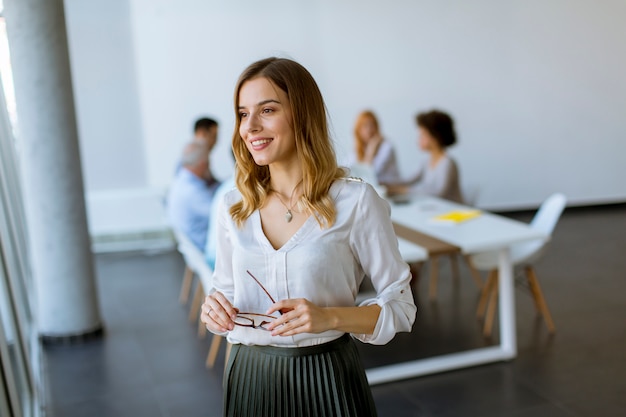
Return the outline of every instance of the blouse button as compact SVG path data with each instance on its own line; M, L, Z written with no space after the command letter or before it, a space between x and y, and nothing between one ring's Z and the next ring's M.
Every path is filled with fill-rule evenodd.
M406 291L402 290L400 292L401 294L405 294L403 293Z

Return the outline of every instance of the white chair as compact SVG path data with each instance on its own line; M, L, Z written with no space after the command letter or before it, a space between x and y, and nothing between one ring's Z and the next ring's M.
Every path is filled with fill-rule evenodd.
M511 261L515 268L524 272L537 309L542 316L550 333L555 332L555 327L534 270L533 265L546 251L548 242L540 239L513 245L510 249ZM471 263L476 269L489 271L487 279L481 293L477 311L477 317L481 318L486 316L483 332L485 336L490 336L493 323L497 301L498 285L498 277L497 273L498 263L498 252L487 252L473 255L469 258ZM547 198L541 205L530 224L533 229L540 230L550 237L566 205L566 198L563 194L557 193Z
M427 258L426 250L420 246L405 239L398 236L398 244L400 253L403 259L406 263L411 264L422 262Z
M175 230L173 231L177 244L177 249L185 261L185 267L179 298L182 305L187 303L191 292L191 288L198 266L194 264L194 257L192 254L196 249L189 239L181 232Z
M197 248L185 234L174 229L175 238L177 242L177 249L184 258L186 265L180 292L179 299L181 303L185 304L188 300L191 290L194 274L200 278L200 285L205 281L209 286L212 273L211 269L205 261L204 256L201 251Z
M198 319L202 302L207 292L212 286L212 279L213 271L206 262L204 254L195 246L185 234L175 230L174 232L178 245L177 249L182 255L186 264L180 295L181 302L186 303L190 292L194 275L198 276L199 280L193 296L189 314L189 320L192 321L198 320L198 335L202 338L206 337L207 330L203 323ZM217 357L222 337L214 334L206 362L207 367L212 368Z
M464 199L463 203L468 206L473 207L477 206L480 193L480 187L476 184L465 184L462 188L463 199Z

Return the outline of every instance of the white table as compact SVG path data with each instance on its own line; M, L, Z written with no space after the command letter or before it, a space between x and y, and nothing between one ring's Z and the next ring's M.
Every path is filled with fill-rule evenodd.
M526 224L483 211L479 217L455 225L439 224L432 221L433 217L453 210L470 208L444 200L431 197L421 197L405 204L392 204L391 216L392 221L459 247L464 255L486 251L499 251L499 308L500 342L499 346L493 346L367 369L366 374L371 385L494 362L513 359L517 354L513 268L510 260L509 249L510 245L528 240L541 239L547 240L549 236L532 229Z

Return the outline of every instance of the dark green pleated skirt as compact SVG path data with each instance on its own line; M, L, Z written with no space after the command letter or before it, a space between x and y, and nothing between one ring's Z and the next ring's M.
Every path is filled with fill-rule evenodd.
M323 417L331 416L344 417L368 417L377 415L370 388L355 344L351 337L346 334L338 339L321 345L298 348L285 348L266 346L233 345L225 373L224 384L225 397L224 402L224 416L233 417Z

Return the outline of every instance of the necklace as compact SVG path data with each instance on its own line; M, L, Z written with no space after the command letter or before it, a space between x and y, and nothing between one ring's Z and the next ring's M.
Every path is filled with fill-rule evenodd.
M278 192L272 189L269 190L273 192L274 192L277 197L281 203L287 210L284 216L287 223L291 222L293 218L293 215L292 210L296 204L297 202L293 204L291 202L293 198L295 192L298 187L302 182L302 180L300 180L300 181L294 188L290 196L289 202L289 206L283 202L283 201Z

